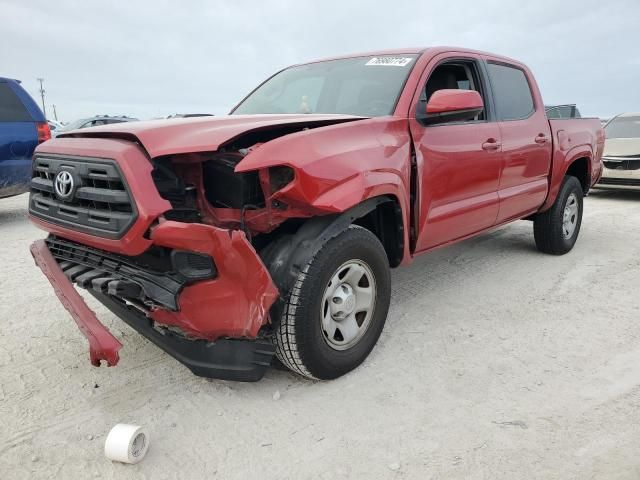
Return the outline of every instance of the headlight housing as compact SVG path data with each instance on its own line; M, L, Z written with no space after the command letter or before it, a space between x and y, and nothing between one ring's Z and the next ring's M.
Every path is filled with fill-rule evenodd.
M286 166L277 166L269 168L269 178L270 188L272 193L282 189L294 180L295 174L293 168Z

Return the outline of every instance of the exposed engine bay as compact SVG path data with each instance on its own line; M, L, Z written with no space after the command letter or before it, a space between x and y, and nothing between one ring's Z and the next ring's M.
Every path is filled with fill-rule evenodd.
M295 170L288 166L278 166L245 172L236 172L235 168L243 159L269 141L288 134L324 126L325 122L310 124L293 124L267 130L251 131L215 152L201 152L167 156L154 159L153 179L161 196L170 202L173 208L164 215L167 220L209 224L217 227L243 230L251 242L253 235L271 232L286 220L293 218L306 218L318 213L308 208L298 209L287 203L286 199L274 198L274 194L279 193L295 180Z
M203 223L225 228L242 229L250 236L257 233L266 233L277 227L285 218L279 218L278 214L287 210L289 205L270 199L273 193L287 186L294 178L294 170L289 167L279 167L256 171L237 173L233 170L248 152L249 148L236 151L190 154L159 159L154 161L153 179L161 196L170 201L173 209L165 213L165 219L187 222Z

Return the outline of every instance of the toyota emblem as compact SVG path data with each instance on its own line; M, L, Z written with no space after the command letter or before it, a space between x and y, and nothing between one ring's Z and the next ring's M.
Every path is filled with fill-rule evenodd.
M74 188L74 181L73 177L70 172L63 170L56 175L54 183L54 188L56 193L59 198L63 199L67 199L73 194Z

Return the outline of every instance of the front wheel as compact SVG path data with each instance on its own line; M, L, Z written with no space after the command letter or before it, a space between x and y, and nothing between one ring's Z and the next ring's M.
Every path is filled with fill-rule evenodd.
M534 237L537 248L542 252L557 255L563 255L572 249L577 239L581 225L583 210L583 193L582 186L576 177L566 175L554 203L548 211L537 214L534 220Z
M341 376L360 365L374 347L384 327L390 301L390 276L388 260L384 248L376 236L364 228L352 225L337 236L327 241L302 270L287 300L275 331L276 354L281 362L296 373L315 379L332 379Z

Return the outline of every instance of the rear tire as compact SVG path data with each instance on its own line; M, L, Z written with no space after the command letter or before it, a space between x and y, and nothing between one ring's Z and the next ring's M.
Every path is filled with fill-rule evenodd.
M572 176L566 176L564 179L555 201L549 210L536 215L534 219L534 237L537 248L540 252L556 255L562 255L568 253L576 243L581 225L583 210L583 193L582 186L578 179Z
M285 303L275 333L276 355L283 364L293 371L308 378L325 380L339 377L360 365L374 347L384 327L390 301L390 274L388 260L385 250L376 236L364 228L353 225L326 242L302 270Z

